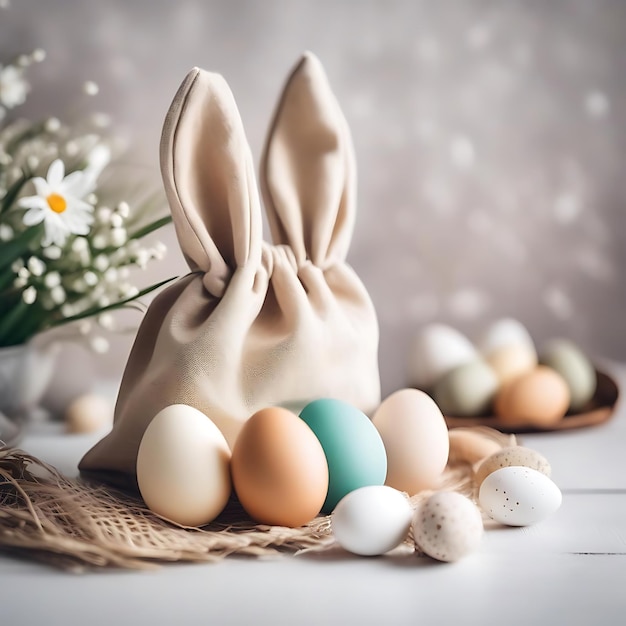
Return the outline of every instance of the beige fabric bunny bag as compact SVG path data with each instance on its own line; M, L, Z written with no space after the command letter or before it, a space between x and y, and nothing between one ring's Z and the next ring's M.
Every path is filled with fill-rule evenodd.
M155 297L140 327L126 367L118 397L113 430L84 456L79 469L113 483L134 487L137 450L144 431L157 412L170 404L184 403L203 411L221 429L231 447L244 421L258 409L275 404L298 410L315 397L335 397L371 413L380 401L377 322L373 305L361 281L345 262L355 219L355 162L349 129L317 58L305 53L287 81L268 135L261 166L261 186L274 246L263 241L261 211L250 150L232 93L222 76L195 69L186 76L166 116L161 143L161 169L178 239L191 272Z

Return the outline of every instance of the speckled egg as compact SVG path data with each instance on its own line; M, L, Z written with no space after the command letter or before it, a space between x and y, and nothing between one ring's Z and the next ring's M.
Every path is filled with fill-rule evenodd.
M483 526L481 513L475 505L466 497L456 492L437 492L420 504L415 513L412 526L414 540L418 548L431 557L440 561L452 562L458 560L476 550L480 544L483 533Z
M511 446L502 449L486 458L478 467L473 478L478 488L487 476L495 471L504 467L517 466L529 467L540 472L549 477L551 474L551 467L548 461L538 452L532 449L522 446Z
M525 467L510 466L499 469L487 476L482 483L479 492L479 502L484 511L496 521L502 524L512 526L526 526L534 524L543 520L558 510L562 501L562 495L559 489L552 480L539 471Z

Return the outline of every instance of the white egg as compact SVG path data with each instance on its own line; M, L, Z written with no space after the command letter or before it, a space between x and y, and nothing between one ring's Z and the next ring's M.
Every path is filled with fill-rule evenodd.
M450 562L458 560L476 550L480 544L483 534L483 526L481 513L475 505L466 497L456 492L438 492L432 495L419 506L415 513L412 527L414 540L417 546L426 554L437 560Z
M75 398L66 409L64 417L66 429L67 433L91 433L106 429L110 429L113 423L113 403L108 399L93 393L87 393Z
M367 486L355 490L343 497L336 506L331 516L332 531L337 542L345 549L355 554L369 556L384 554L401 544L406 538L410 527L413 511L408 499L404 494L388 486Z
M478 347L481 353L486 356L499 349L513 345L521 344L529 347L535 352L535 345L529 332L519 321L512 318L502 318L489 326L478 343Z
M526 526L534 524L543 520L558 510L562 501L562 494L553 481L544 474L532 468L517 466L508 466L495 471L488 475L483 481L479 490L479 501L482 508L488 515L499 523L511 526Z
M408 368L409 384L423 390L430 389L440 378L453 369L459 366L474 361L479 357L476 349L468 338L453 328L443 324L436 323L425 326L416 336L410 349Z
M431 397L423 391L415 389L401 389L388 396L381 404L374 414L372 421L383 441L387 456L387 474L385 483L389 486L413 495L424 489L434 488L438 484L447 463L449 451L448 429L440 409Z
M221 512L228 500L231 492L230 465L231 452L223 435L211 420L201 411L183 404L167 406L157 414L149 424L141 440L137 457L137 480L140 492L147 506L155 513L169 520L184 526L199 526L209 523Z

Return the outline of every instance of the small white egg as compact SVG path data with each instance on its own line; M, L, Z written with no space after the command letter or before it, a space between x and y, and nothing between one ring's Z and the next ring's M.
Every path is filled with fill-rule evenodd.
M381 555L400 545L407 536L411 524L412 508L407 497L397 490L387 486L372 485L357 489L344 496L336 506L331 516L332 531L337 542L345 549L355 554L366 556Z
M442 561L451 562L456 561L476 550L480 544L483 534L483 526L481 513L475 505L466 497L456 492L437 492L432 495L419 506L415 513L412 526L414 540L418 548L430 557Z
M68 433L83 434L95 432L101 430L110 428L113 423L113 405L111 401L104 397L93 393L87 393L79 396L72 401L66 409L64 417L66 430Z
M230 462L231 452L224 437L215 424L201 411L184 404L175 404L162 409L149 424L140 442L136 466L139 490L147 506L155 513L169 520L184 526L199 526L209 523L222 511L231 493Z
M493 519L502 524L512 526L526 526L534 524L543 520L558 510L562 501L562 494L553 481L544 474L532 468L517 466L509 466L497 470L488 475L483 481L479 490L479 502L484 511Z
M468 338L452 327L442 324L434 323L424 327L416 336L410 349L408 369L409 384L419 389L426 390L431 388L443 376L456 367L474 361L479 357L476 349Z
M513 345L523 344L535 351L534 343L530 334L526 328L517 320L512 318L502 318L489 326L478 342L478 348L483 355L487 356L496 350Z

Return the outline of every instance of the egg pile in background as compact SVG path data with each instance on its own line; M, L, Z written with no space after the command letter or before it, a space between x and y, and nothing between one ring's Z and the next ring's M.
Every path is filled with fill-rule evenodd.
M184 527L204 526L217 518L234 493L249 516L259 524L293 527L305 525L319 515L330 515L333 536L341 547L357 555L382 555L412 538L421 552L441 561L455 561L477 549L484 532L483 517L489 517L504 525L521 526L539 522L558 509L562 500L559 489L549 478L549 464L537 453L522 447L506 448L474 431L459 428L449 432L442 412L433 398L423 391L411 387L394 392L381 403L371 419L352 405L326 397L308 403L299 415L282 407L267 407L253 414L242 426L232 451L216 425L201 411L183 404L170 405L158 413L147 427L139 446L136 467L138 488L147 506L160 517ZM453 491L439 490L448 463L467 463L476 471L476 492L472 499ZM515 499L513 505L501 496L505 492Z
M475 344L454 328L443 324L432 324L424 327L416 337L410 354L409 381L412 386L428 391L445 415L458 417L497 416L499 425L508 428L548 428L557 424L566 414L582 412L594 396L597 384L596 371L590 360L577 345L567 339L556 339L546 344L539 354L529 333L521 323L511 318L504 318L492 324Z

